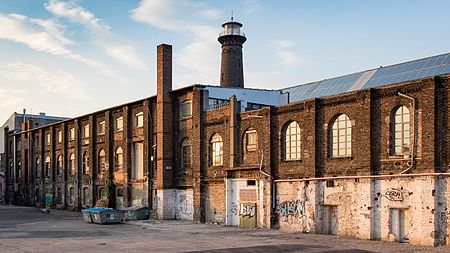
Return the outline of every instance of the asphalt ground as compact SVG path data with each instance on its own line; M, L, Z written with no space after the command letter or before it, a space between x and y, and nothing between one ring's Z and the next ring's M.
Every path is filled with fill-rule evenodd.
M297 234L287 233L277 230L244 229L207 224L199 224L183 221L165 221L155 220L137 221L114 225L101 225L86 223L82 220L82 214L77 212L51 210L49 214L43 213L40 209L26 207L0 206L0 252L14 253L19 252L161 252L212 252L217 253L234 252L262 252L266 253L275 252L317 252L326 253L337 252L341 253L360 252L450 252L450 247L429 247L387 242L362 240L335 236L311 234Z

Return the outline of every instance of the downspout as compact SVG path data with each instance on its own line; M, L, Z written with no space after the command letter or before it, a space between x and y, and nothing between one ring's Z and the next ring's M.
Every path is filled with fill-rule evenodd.
M412 120L413 128L412 147L410 158L411 159L410 166L401 172L400 171L400 175L401 175L409 171L414 168L415 162L415 150L416 142L415 144L416 130L416 125L415 123L416 113L415 98L412 97L404 94L400 92L398 92L398 95L406 98L411 100L413 111L413 115Z
M13 147L13 170L14 172L13 177L14 187L14 191L15 193L18 189L16 170L17 170L16 165L16 159L17 161L16 152L16 135L14 130Z

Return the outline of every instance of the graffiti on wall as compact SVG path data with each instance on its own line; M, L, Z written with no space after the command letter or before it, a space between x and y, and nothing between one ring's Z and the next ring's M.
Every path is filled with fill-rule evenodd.
M193 195L192 191L179 191L177 196L176 207L176 217L177 219L188 220L193 220L194 211L193 202Z
M234 202L233 201L231 207L230 212L235 215L238 215L238 210L239 212L238 208L238 204Z
M391 201L403 201L404 199L403 194L401 190L401 189L394 188L390 188L386 190L385 194L384 194L387 199Z
M52 200L52 194L47 193L45 196L45 204L46 208L51 208Z
M297 225L302 228L303 232L308 233L310 232L311 227L314 223L313 216L314 218L314 212L312 208L306 207L304 200L286 200L288 201L278 202L277 205L277 211L280 217L280 222L289 225Z
M256 206L253 204L242 204L241 207L240 212L240 216L243 216L251 218L255 216L256 212Z

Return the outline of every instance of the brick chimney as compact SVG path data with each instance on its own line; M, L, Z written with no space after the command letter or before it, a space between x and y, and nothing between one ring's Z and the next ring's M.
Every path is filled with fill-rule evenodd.
M173 146L172 115L172 101L171 97L172 85L172 45L162 44L157 47L157 94L156 117L156 160L157 158L156 188L159 189L171 188L173 183L173 152L172 154Z

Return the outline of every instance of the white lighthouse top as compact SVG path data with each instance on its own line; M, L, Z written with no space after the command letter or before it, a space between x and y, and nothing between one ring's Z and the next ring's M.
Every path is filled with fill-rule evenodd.
M242 24L238 22L232 21L231 21L223 24L222 27L224 28L222 33L219 35L223 36L230 35L234 35L245 36L245 34L244 33L240 31L240 29L242 26Z

